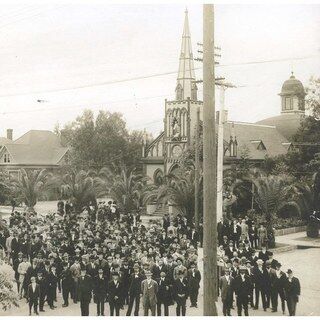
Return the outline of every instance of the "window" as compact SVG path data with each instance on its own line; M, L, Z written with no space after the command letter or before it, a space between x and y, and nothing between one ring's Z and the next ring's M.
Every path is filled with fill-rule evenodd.
M179 101L183 100L183 89L181 85L182 84L178 84L176 88L176 100Z
M197 101L197 87L195 83L192 84L191 94L191 98L193 101Z
M4 155L4 163L10 163L10 155L6 153Z
M294 97L292 100L293 106L293 110L298 110L299 108L299 101L297 97Z
M285 100L285 110L292 110L292 101L291 97L286 97Z

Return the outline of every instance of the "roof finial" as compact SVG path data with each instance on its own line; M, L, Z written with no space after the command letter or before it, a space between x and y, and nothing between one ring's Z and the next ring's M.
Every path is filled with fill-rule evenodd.
M294 73L295 72L291 71L291 77L289 78L295 78Z

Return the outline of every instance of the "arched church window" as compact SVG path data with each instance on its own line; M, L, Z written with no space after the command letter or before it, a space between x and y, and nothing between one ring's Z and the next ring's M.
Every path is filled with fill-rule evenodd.
M176 88L176 100L179 101L183 100L183 89L180 83L179 83Z
M196 83L194 83L192 84L191 93L191 98L193 101L197 101L197 87Z
M154 182L156 185L160 185L163 184L163 171L161 169L157 169L154 173L153 180L154 178Z
M229 146L230 156L232 157L234 153L234 145L232 135L230 138Z

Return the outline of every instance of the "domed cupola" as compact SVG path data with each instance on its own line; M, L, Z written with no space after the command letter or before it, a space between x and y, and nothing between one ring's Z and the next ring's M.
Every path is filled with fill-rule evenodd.
M282 106L281 113L303 113L304 115L305 109L305 96L306 94L302 82L295 78L292 71L291 77L283 83L281 92L280 94L282 101L281 100Z

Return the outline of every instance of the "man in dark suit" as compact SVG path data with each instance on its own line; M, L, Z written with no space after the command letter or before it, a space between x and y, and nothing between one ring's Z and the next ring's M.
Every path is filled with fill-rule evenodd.
M123 263L120 269L120 271L122 275L121 279L122 285L122 291L123 289L122 297L122 301L123 305L128 305L129 303L129 291L130 279L130 275L132 271L133 270L129 267L128 260L125 258L123 261Z
M250 294L252 289L252 284L249 277L245 274L247 269L243 266L241 266L240 269L240 275L237 276L234 281L234 291L236 296L237 310L238 316L242 316L242 308L244 311L245 316L248 316L248 303L250 298Z
M98 274L95 278L94 281L94 291L93 289L94 295L94 301L97 305L97 316L104 316L104 305L107 294L107 287L108 281L107 283L107 278L105 278L103 268L99 266L98 270Z
M285 274L281 269L281 265L279 262L276 266L276 268L275 272L271 273L270 277L271 285L271 296L272 308L272 312L277 312L278 302L278 296L279 294L281 300L281 304L283 315L285 312L285 301L284 284L286 279L286 275Z
M169 213L165 213L164 217L163 218L163 226L162 224L164 231L165 229L166 234L167 232L167 230L170 226L170 218L168 214Z
M200 271L196 268L196 265L193 261L190 265L190 269L188 270L187 277L188 283L189 295L191 303L191 306L189 307L196 307L197 309L197 302L200 285L201 277Z
M78 299L80 302L81 316L89 316L89 306L92 296L93 282L91 276L86 274L86 268L82 268L81 271L81 275L78 281L78 290L77 288L78 294Z
M223 304L223 315L226 316L231 316L231 315L230 311L233 303L233 284L234 280L231 276L230 274L230 270L227 268L225 268L224 273L224 275L220 277L219 285L221 292L221 300Z
M267 280L267 276L265 268L263 266L263 260L259 259L257 261L257 266L253 268L253 280L255 288L255 304L254 309L258 309L259 303L259 299L260 293L262 300L262 304L264 311L266 311L267 305L266 300Z
M232 258L233 258L233 252L237 251L236 250L234 246L233 241L229 241L229 246L225 248L225 255L228 256L229 260Z
M231 237L230 238L233 242L235 247L238 247L239 242L241 234L241 228L238 224L236 218L235 220L234 218L233 223L230 228L230 233Z
M167 277L166 279L166 274L163 270L160 274L160 278L157 281L158 285L157 302L157 316L161 316L161 306L163 303L164 307L164 316L168 316L169 314L169 305L171 301L171 287L170 282Z
M39 300L39 310L40 312L44 312L46 310L42 309L44 308L45 298L46 300L48 286L47 285L47 280L43 277L43 273L42 271L38 271L37 278L37 282L39 286L40 291Z
M264 264L268 259L269 261L269 257L271 254L271 252L267 250L267 249L266 245L262 245L261 251L259 251L258 255L258 259L259 259L263 260Z
M122 293L122 289L121 284L119 280L119 273L113 271L112 276L112 280L109 282L108 287L109 302L110 310L110 316L114 316L114 310L116 314L116 316L120 316L120 308L122 305L121 297Z
M92 280L93 279L97 276L98 272L96 261L95 257L92 254L90 257L90 261L86 266L87 274L91 276Z
M186 315L186 302L188 295L188 285L187 280L184 276L184 272L179 270L178 274L178 278L174 281L173 288L174 295L176 303L177 303L176 310L176 315L179 316L181 315L184 316Z
M57 308L54 306L54 302L56 299L56 294L58 282L58 277L56 271L56 266L54 265L51 266L51 270L49 273L47 277L48 290L47 297L48 303L51 309Z
M288 277L285 281L284 285L285 295L287 301L287 305L289 313L289 316L295 316L296 312L296 305L299 300L299 296L301 292L301 289L299 279L293 276L293 271L289 268L287 272Z
M36 279L33 275L31 278L31 282L28 287L27 292L27 298L29 305L29 314L31 317L31 313L32 307L34 308L34 312L37 316L39 314L37 309L40 295L40 288L38 284L36 283Z
M68 266L68 264L67 262L63 262L62 264L63 266L63 270L61 271L61 275L60 277L61 279L62 295L64 303L63 303L62 307L67 307L69 304L68 300L69 296L69 293L71 293L73 289L73 281L72 274Z
M129 296L129 304L126 316L131 316L131 314L134 302L135 302L135 307L134 316L138 316L139 314L140 299L141 287L141 283L143 279L142 275L139 271L139 266L140 265L136 264L133 266L134 272L130 275Z

